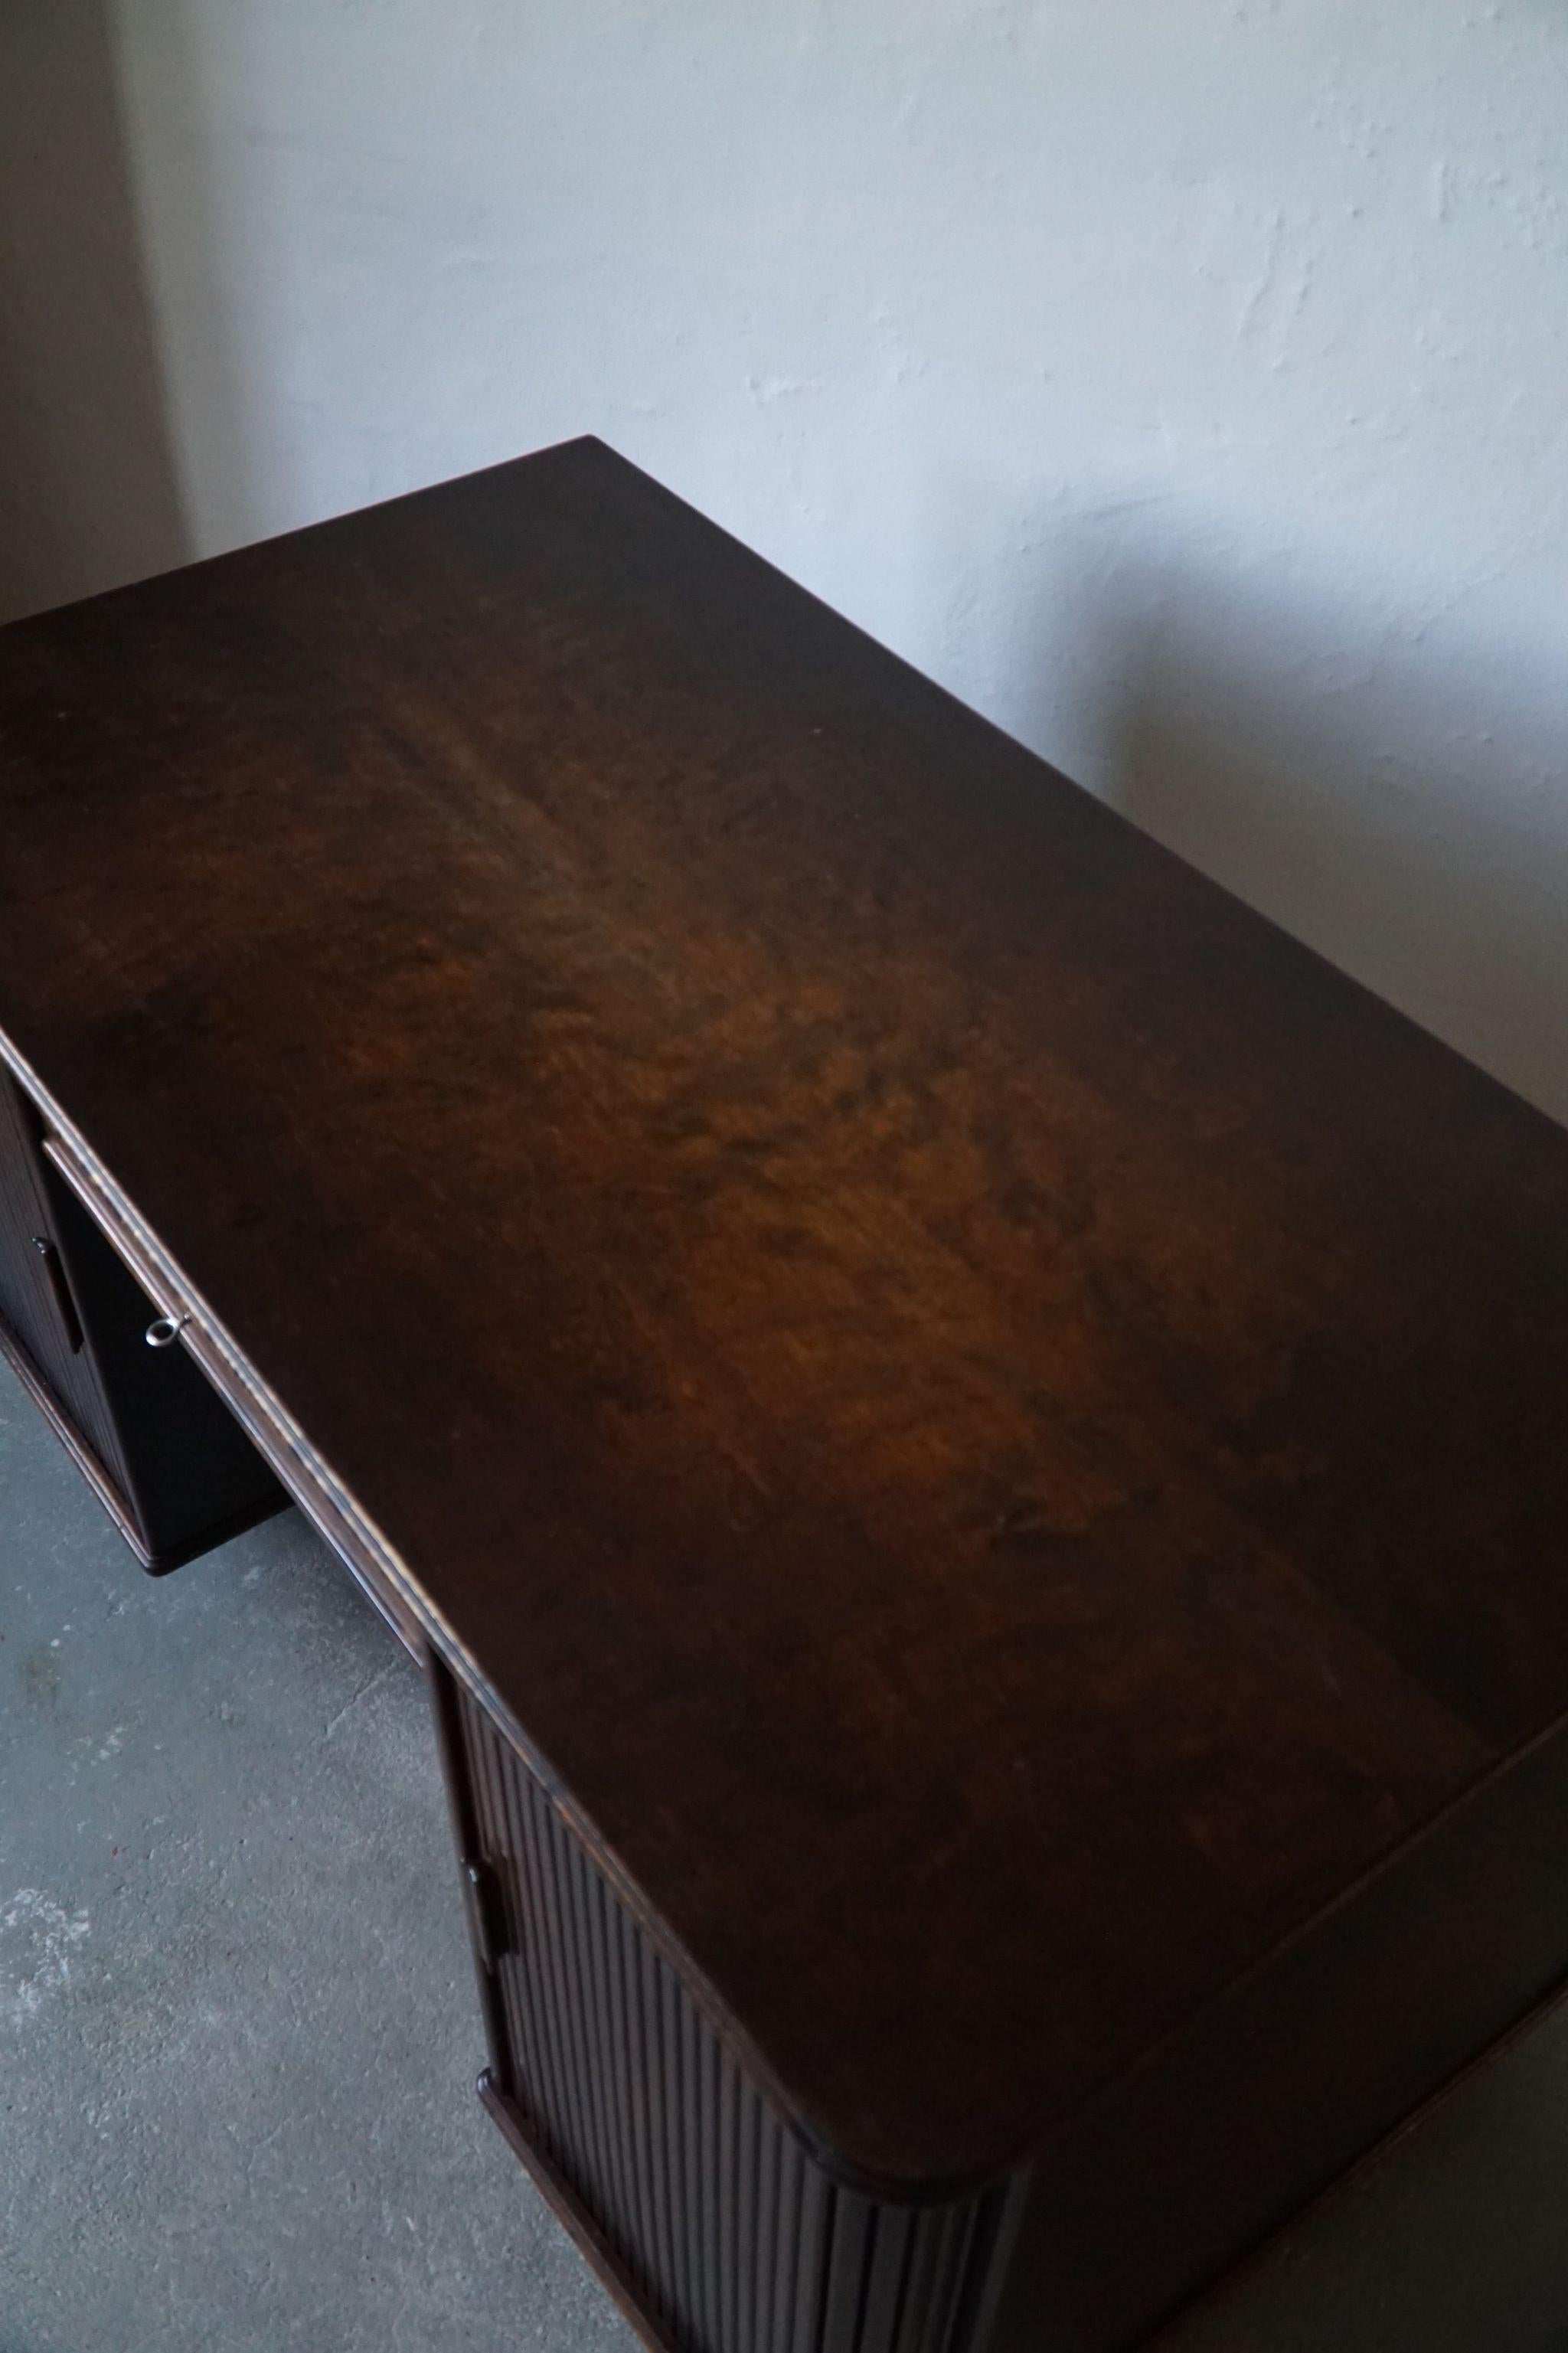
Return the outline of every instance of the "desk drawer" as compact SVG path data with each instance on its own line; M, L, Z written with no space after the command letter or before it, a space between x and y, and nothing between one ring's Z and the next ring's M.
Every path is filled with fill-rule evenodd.
M195 1361L274 1477L345 1565L413 1656L424 1662L426 1645L417 1620L307 1449L258 1385L243 1371L234 1353L183 1291L95 1171L64 1137L50 1134L42 1146L47 1158L132 1273L150 1301L149 1318L163 1317L185 1355Z

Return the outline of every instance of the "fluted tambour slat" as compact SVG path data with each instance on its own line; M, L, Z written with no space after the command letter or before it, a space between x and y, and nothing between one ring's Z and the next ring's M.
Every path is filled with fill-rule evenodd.
M761 2089L743 2073L678 1976L634 1920L515 1751L469 1695L458 1693L463 1756L481 1849L498 1888L502 1944L496 1972L513 2100L537 2146L595 2224L650 2319L682 2353L963 2353L997 2215L998 2197L914 2209L862 2199L836 2184L805 2151Z

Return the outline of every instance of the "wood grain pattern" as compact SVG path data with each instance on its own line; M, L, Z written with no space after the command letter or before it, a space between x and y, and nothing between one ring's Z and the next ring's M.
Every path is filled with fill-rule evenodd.
M1552 1126L942 695L595 443L583 442L38 619L0 635L0 1026L389 1542L817 2145L871 2182L950 2184L994 2173L1563 1711L1568 1696L1568 1459L1560 1439L1568 1335L1568 1143Z

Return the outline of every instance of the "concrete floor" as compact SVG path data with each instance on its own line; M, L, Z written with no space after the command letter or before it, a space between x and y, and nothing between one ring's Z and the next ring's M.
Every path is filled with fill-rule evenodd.
M420 1679L356 1588L293 1512L163 1580L144 1577L4 1366L0 1366L0 2353L626 2353L635 2341L480 2110L471 2087L483 2054L450 1841Z
M0 1366L0 2353L628 2353L634 2341L477 2106L479 2031L437 1772L418 1678L352 1582L292 1513L164 1580L144 1578L5 1369ZM1554 2014L1275 2246L1254 2273L1162 2340L1161 2353L1561 2353L1568 2345L1568 2021Z

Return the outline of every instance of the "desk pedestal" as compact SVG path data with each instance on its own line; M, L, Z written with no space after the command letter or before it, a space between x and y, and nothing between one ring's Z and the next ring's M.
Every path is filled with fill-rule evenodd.
M5 1074L0 1071L0 1348L144 1567L153 1574L171 1570L282 1507L288 1498L253 1446L182 1347L149 1348L145 1334L159 1312L45 1156L41 1116Z

